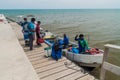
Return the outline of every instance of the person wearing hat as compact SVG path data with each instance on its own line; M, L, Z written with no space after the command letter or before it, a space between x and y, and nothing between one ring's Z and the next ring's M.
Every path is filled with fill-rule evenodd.
M79 35L79 39L77 34L75 37L75 41L78 41L79 49L79 53L84 52L87 50L88 50L88 44L86 40L85 41L84 36L85 35L81 34Z

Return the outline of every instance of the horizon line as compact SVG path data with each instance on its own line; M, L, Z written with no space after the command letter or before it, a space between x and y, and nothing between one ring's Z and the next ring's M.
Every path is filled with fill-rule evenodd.
M80 9L120 9L120 8L33 8L35 10L41 10L39 9L43 10L47 10L50 9L48 10L52 9L50 10L54 9L52 10L60 9L58 10L67 9L77 9L75 10ZM16 8L12 9L14 8L0 8L0 10L24 10L29 9L27 10L32 10L32 8L19 8L15 9Z

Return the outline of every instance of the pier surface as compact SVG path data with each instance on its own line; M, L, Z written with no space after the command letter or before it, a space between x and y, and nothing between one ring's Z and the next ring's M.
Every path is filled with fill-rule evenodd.
M8 23L7 22L3 14L2 16L0 13L0 80L39 80L39 79L33 67L26 56L26 55L23 49L19 43L19 42L10 24Z
M4 33L5 34L0 34L0 42L2 46L0 46L0 51L1 55L0 57L0 61L2 64L2 66L0 66L0 71L1 69L0 76L0 80L39 80L37 79L42 80L94 80L94 77L87 72L85 71L80 67L70 61L64 57L62 57L62 59L58 61L53 60L51 57L47 58L45 56L44 48L48 46L44 42L41 47L37 46L36 45L34 40L34 50L30 51L29 48L29 47L24 46L23 34L22 34L21 30L21 26L14 22L10 22L9 24L7 23L0 23L0 33ZM19 39L19 43L18 41ZM65 65L66 64L68 65Z
M18 39L26 54L29 59L29 60L33 66L36 71L36 73L37 73L40 80L69 80L67 79L72 80L94 80L94 77L87 72L84 72L82 68L76 65L68 60L64 57L60 60L58 61L56 61L49 57L50 58L46 58L45 55L44 48L48 46L44 43L43 43L41 47L36 46L35 41L34 42L34 49L33 51L29 51L29 47L25 47L24 44L23 36L21 32L21 27L17 24L14 22L12 22L10 23L17 36ZM68 64L66 67L65 63L69 63Z

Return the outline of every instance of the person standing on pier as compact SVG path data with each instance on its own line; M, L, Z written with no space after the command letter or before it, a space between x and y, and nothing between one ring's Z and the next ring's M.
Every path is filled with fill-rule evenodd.
M35 18L32 18L30 23L28 24L29 34L29 42L30 50L33 50L33 42L35 38Z
M79 53L84 52L87 50L88 50L88 46L87 42L84 38L84 36L85 35L81 34L79 35L79 39L77 34L75 37L75 41L78 41L79 49Z
M28 31L28 23L27 18L24 18L24 21L22 25L21 25L23 29L22 30L24 37L26 47L28 44L29 46L29 42Z
M39 40L41 39L40 32L40 26L41 22L39 21L38 20L36 27L36 37L37 37L36 41L37 45L41 45L40 41Z

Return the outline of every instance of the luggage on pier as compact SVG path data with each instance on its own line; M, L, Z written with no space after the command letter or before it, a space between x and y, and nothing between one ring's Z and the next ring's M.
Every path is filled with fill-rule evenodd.
M45 57L50 57L51 55L51 47L47 47L45 48L44 49L45 53Z

